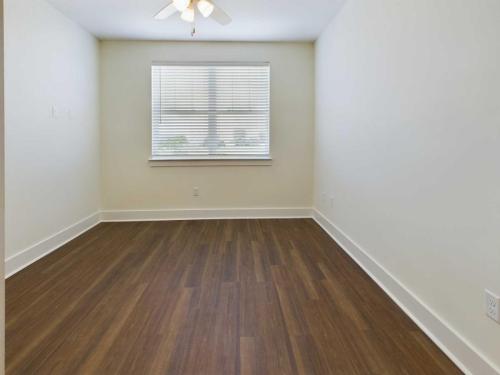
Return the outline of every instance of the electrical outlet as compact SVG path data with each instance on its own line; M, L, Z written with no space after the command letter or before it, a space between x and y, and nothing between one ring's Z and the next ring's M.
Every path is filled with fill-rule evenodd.
M491 292L487 290L486 291L486 312L488 317L494 320L499 323L500 323L500 297L497 296Z
M193 190L193 197L199 197L199 189L198 187L194 187Z
M334 198L332 197L330 197L330 208L333 208L334 206Z

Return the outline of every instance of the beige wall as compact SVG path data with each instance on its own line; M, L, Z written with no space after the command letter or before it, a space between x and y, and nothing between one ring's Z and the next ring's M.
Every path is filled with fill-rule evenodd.
M317 42L316 64L317 110L315 198L318 209L364 249L479 352L500 368L500 326L485 316L484 288L500 294L500 45L500 2L493 0L431 0L409 1L384 0L376 1L350 0Z
M6 257L12 257L38 242L49 237L99 210L100 191L99 174L98 71L98 40L42 0L7 0L5 4L6 58L5 62L6 120ZM54 106L57 113L51 112Z
M200 43L104 41L101 45L101 95L103 210L194 208L237 208L310 207L312 203L313 134L314 110L314 51L312 43ZM172 167L151 168L148 164L150 153L150 66L152 61L270 61L272 73L271 112L272 152L274 160L272 166ZM195 199L192 195L193 187L200 187L200 197Z

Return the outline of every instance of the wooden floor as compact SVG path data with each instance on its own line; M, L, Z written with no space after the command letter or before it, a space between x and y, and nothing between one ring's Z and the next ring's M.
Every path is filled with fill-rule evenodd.
M248 374L260 375L299 374L460 374L459 370L440 351L335 243L311 220L254 220L103 223L11 278L7 280L6 360L7 374L194 374L213 375Z

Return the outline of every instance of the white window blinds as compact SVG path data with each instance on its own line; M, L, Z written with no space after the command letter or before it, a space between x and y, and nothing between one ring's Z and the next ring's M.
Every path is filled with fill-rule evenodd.
M270 157L270 131L269 127L270 107L270 64L153 64L152 69L152 160L205 159L265 159Z

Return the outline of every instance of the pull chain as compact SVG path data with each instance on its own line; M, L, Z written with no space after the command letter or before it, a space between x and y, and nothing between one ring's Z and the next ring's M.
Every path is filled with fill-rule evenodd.
M194 37L196 33L196 22L194 19L193 24L193 25L191 33L191 37Z

